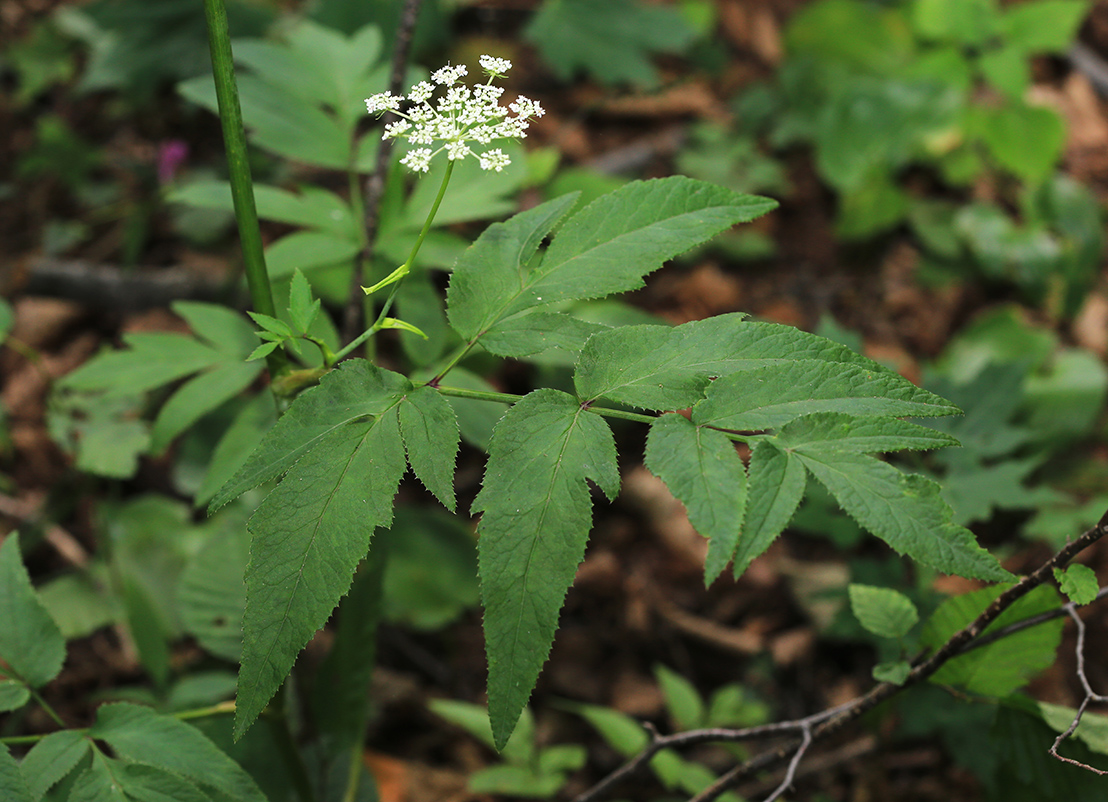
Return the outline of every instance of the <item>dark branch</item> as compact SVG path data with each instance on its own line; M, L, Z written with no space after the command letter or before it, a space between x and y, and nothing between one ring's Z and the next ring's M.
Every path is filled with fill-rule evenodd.
M1072 605L1018 622L982 638L983 631L1018 600L1053 576L1053 569L1063 567L1079 553L1108 534L1108 515L1108 511L1095 526L1064 547L1035 571L1004 591L972 622L954 635L930 656L917 663L902 684L880 683L863 696L844 704L801 719L739 730L713 729L695 730L671 736L659 736L653 730L651 743L639 754L584 793L575 798L574 802L590 802L616 783L637 770L661 749L713 741L738 741L785 733L802 735L800 739L766 751L736 766L696 796L689 802L710 802L752 775L788 763L785 778L766 802L777 799L794 781L800 761L813 743L835 733L891 697L931 677L947 662L957 656L1029 627L1066 614ZM1086 691L1086 697L1069 732L1060 737L1059 742L1076 728L1085 706L1091 701L1104 701L1108 698L1093 694L1083 671L1083 651L1079 651L1079 673ZM1083 650L1083 627L1079 632L1079 650ZM1108 592L1102 590L1096 598L1103 598Z

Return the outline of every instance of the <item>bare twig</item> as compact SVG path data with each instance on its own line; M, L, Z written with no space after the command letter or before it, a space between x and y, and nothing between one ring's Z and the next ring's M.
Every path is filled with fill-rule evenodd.
M391 162L393 138L380 141L373 173L368 177L365 187L365 220L366 246L355 263L343 320L342 332L344 341L351 341L360 333L363 325L364 297L360 287L364 284L364 266L372 261L380 220L380 207ZM404 0L395 34L389 86L389 91L395 95L404 94L404 79L408 64L414 30L423 0ZM390 111L382 119L386 124L397 118Z
M929 678L951 659L988 642L1065 614L1068 605L1049 615L1036 616L1026 622L1018 622L984 638L982 632L1017 601L1050 578L1055 568L1063 567L1079 553L1108 534L1108 511L1096 525L1060 550L1034 572L1002 592L974 621L952 636L930 656L917 662L903 684L880 683L864 695L844 704L801 719L739 730L711 729L695 730L672 736L660 736L651 728L652 742L641 752L592 788L575 798L575 802L590 802L617 782L635 772L661 749L712 741L736 741L786 733L800 733L800 739L766 751L736 766L696 796L689 802L711 802L753 774L788 763L785 777L766 801L776 800L794 781L800 761L813 743L843 729L846 725L900 692ZM1084 674L1083 650L1084 633L1082 627L1079 631L1079 674L1086 691L1086 697L1069 731L1060 738L1059 742L1076 728L1084 709L1090 701L1103 701L1107 699L1093 693ZM1107 595L1103 590L1097 598Z
M40 506L32 501L23 501L0 493L0 515L4 515L29 525L41 526L44 538L66 562L80 569L87 569L91 559L89 553L74 536L58 524L44 521Z
M959 654L963 654L989 645L996 641L1021 631L1069 614L1069 605L1065 605L1018 621L980 637L968 644ZM1108 596L1108 586L1100 589L1097 595L1090 603L1094 603Z
M6 268L0 266L0 294L9 297L18 294L59 298L77 301L89 307L115 311L131 312L168 305L174 300L221 301L235 300L236 291L226 282L218 282L184 266L138 268L130 271L114 265L98 264L80 260L64 260L38 256L6 272Z
M1051 755L1059 760L1082 768L1102 776L1108 775L1108 771L1098 769L1085 763L1060 755L1057 750L1063 741L1072 735L1078 727L1086 709L1090 702L1108 702L1108 695L1097 694L1093 691L1085 670L1085 640L1086 626L1076 611L1076 605L1071 602L1063 607L1077 627L1076 659L1077 663L1076 672L1084 690L1084 696L1069 727L1056 738L1049 751ZM1098 598L1105 592L1098 593Z

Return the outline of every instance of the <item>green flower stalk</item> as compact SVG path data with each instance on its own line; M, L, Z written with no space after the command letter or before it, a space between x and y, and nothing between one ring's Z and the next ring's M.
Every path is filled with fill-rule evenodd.
M333 356L334 362L349 354L377 332L386 328L400 328L422 334L417 328L388 316L400 283L408 274L432 224L452 174L454 163L470 155L476 156L482 170L501 172L511 160L499 147L475 152L469 143L484 146L501 139L523 139L532 119L545 114L539 102L520 96L505 108L498 103L505 89L492 85L493 80L503 77L511 67L510 60L484 55L478 60L488 78L486 83L470 87L457 83L468 71L464 65L442 67L431 75L432 82L421 81L410 89L406 97L386 91L366 98L367 112L379 116L390 111L402 119L386 125L382 139L400 138L418 146L407 151L400 162L413 172L428 172L432 158L445 150L449 163L435 200L419 235L405 263L373 286L362 288L367 296L389 285L391 289L374 324ZM446 89L433 106L430 101L438 88ZM401 110L405 103L412 103L405 112Z

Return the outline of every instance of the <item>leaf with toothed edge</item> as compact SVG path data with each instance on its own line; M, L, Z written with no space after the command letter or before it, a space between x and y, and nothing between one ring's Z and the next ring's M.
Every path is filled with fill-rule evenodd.
M671 410L691 406L701 399L710 379L759 368L767 368L805 361L813 363L840 363L884 378L887 387L909 392L915 400L933 406L925 415L956 414L957 408L937 396L919 390L893 372L833 341L784 325L745 320L742 313L732 313L676 326L644 325L624 326L591 336L581 352L575 371L575 386L579 396L587 400L603 398L646 409ZM825 377L811 377L817 381L834 375L835 368L828 368Z
M889 464L870 456L829 448L818 451L814 449L795 452L796 457L835 497L844 510L863 527L883 540L899 553L945 573L992 581L1004 581L1012 578L994 556L979 546L971 532L951 521L952 511L940 495L941 487L936 483L919 475L904 474Z
M695 425L681 415L667 414L657 419L651 427L646 446L645 463L649 470L663 480L672 493L685 505L690 521L699 533L711 540L705 564L705 585L710 585L723 571L736 549L745 512L747 483L746 471L732 441L722 432Z
M397 411L395 406L374 418L355 420L332 428L317 438L313 448L301 457L248 521L253 536L246 575L247 597L243 623L243 648L236 707L235 736L240 738L260 713L290 671L297 654L325 622L349 587L356 567L367 552L374 529L391 523L394 497L406 464Z
M583 555L591 524L591 500L586 479L596 483L609 498L615 498L620 484L614 440L610 429L599 416L585 411L577 398L546 388L527 395L510 409L494 429L483 487L473 505L473 512L483 512L479 527L479 569L489 672L488 694L490 719L497 748L504 747L528 698L550 648L565 595Z
M745 571L753 560L765 551L788 524L803 496L807 482L807 474L799 460L767 440L754 445L749 465L748 500L744 526L734 556L733 570L736 578Z
M714 185L677 176L668 178L633 182L594 201L565 222L540 260L533 259L542 240L567 216L577 195L560 197L489 228L460 259L452 275L448 299L450 323L465 340L475 340L504 320L525 311L568 300L598 298L643 286L643 278L665 262L739 223L748 222L777 207L775 200L740 194ZM498 349L512 351L511 337L503 335Z
M409 462L415 475L449 510L455 511L454 480L455 461L460 439L457 418L452 408L439 392L428 386L422 386L407 394L399 408L399 423Z
M242 466L209 503L209 511L213 512L235 498L263 483L279 477L331 432L349 423L380 414L391 407L406 392L411 390L411 383L403 376L377 367L364 360L352 359L339 364L338 368L322 377L318 386L301 393L273 428L269 430Z

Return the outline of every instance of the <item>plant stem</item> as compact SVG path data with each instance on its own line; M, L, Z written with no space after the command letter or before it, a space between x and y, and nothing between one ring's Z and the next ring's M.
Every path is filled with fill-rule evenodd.
M274 317L276 313L269 277L266 268L248 158L245 133L235 76L226 9L224 0L204 0L217 100L228 163L229 177L235 214L237 220L247 282L254 311ZM282 351L277 350L265 357L272 379L288 370L288 360Z
M415 243L406 261L400 268L406 272L392 284L390 292L375 321L372 325L334 355L335 362L342 359L379 331L394 302L400 286L404 282L404 277L410 269L431 227L447 188L452 174L454 162L449 160L437 195Z
M522 399L522 395L485 391L479 391L460 388L438 386L437 390L444 395L455 397L499 402L513 404ZM654 416L615 409L602 407L588 406L585 410L607 417L623 419L648 424L652 423L658 418Z
M266 718L271 728L276 745L289 775L297 796L301 802L315 802L315 795L301 754L293 738L287 715L287 698L286 687L291 680L291 674L279 688L268 707L272 714Z
M61 717L43 697L34 689L30 689L30 693L36 702L48 715L52 719L60 726L64 728L66 726L64 721Z
M365 237L365 244L354 266L342 326L342 340L353 339L361 327L366 307L366 299L359 289L364 282L364 266L372 262L380 221L381 201L384 195L395 139L384 139L379 144L374 169L365 182L364 201L357 185L358 173L351 166L350 171L354 179L351 189L351 200L356 216L365 223L361 228ZM415 29L423 0L404 0L393 39L393 50L388 90L395 95L403 94L405 76ZM397 119L396 115L389 111L382 119L382 125Z
M175 718L184 721L220 715L234 714L235 708L235 701L225 701L218 704L196 709L181 711L170 714ZM24 745L32 745L45 738L50 733L42 733L22 736L10 736L0 738L0 744L11 746ZM36 692L32 691L34 698L55 721L67 730L84 734L88 732L88 728L65 728L64 722Z

